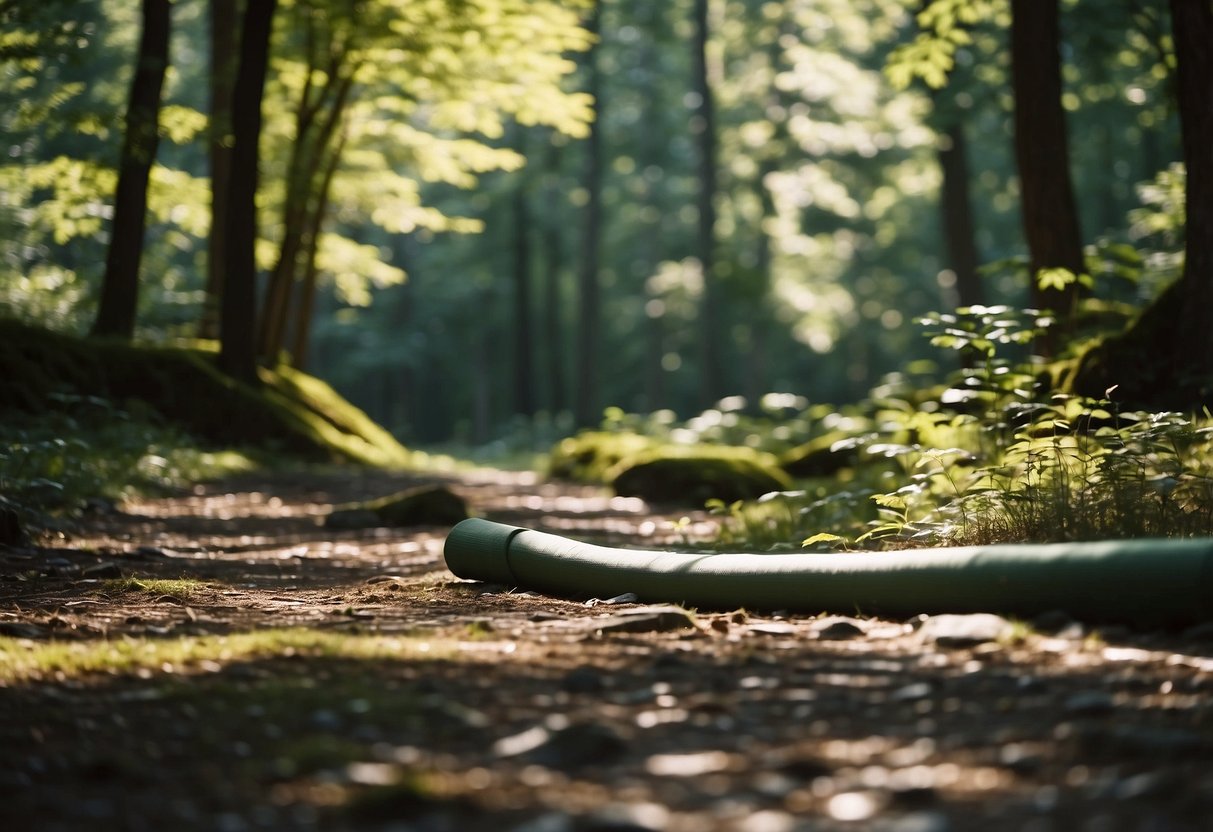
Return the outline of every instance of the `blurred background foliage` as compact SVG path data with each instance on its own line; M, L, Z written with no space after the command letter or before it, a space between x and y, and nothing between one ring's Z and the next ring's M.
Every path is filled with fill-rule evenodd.
M633 412L682 421L710 409L723 419L762 418L776 393L808 405L860 401L895 370L939 380L961 362L932 348L914 320L961 304L959 267L949 259L942 196L944 155L959 143L982 303L1022 307L1028 302L1028 275L1013 140L1008 1L920 3L901 0L607 0L597 5L596 40L585 31L593 3L282 0L276 13L262 131L259 262L264 278L280 266L296 203L292 164L312 151L314 174L332 162L312 258L318 289L301 339L281 338L282 357L326 380L409 446L479 446L507 438L538 447L575 429ZM0 45L0 300L9 314L83 334L97 311L126 99L141 25L135 3L9 1ZM1100 326L1115 329L1180 272L1183 172L1174 94L1174 57L1165 3L1136 0L1064 0L1060 5L1063 103L1071 139L1068 152ZM210 185L207 158L210 0L176 0L157 161L152 170L136 335L157 342L204 336ZM300 114L306 94L349 80L349 99L331 109L336 126L309 148ZM713 240L699 233L707 152L712 165ZM705 381L703 337L719 343L722 366ZM703 333L705 285L715 292L717 310ZM706 41L697 53L695 15L704 13Z

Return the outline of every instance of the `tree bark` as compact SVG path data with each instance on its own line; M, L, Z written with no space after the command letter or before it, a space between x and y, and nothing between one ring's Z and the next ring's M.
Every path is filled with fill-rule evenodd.
M602 136L601 123L603 110L602 87L598 62L599 47L595 44L586 55L587 92L595 102L595 117L586 140L586 155L584 181L587 197L582 255L578 284L578 318L574 404L574 419L579 428L597 424L601 404L598 397L601 304L599 278L602 213ZM594 3L586 28L596 40L601 30L601 0Z
M307 16L308 55L311 68L321 70L325 81L321 87L313 87L310 72L298 104L295 138L287 170L287 194L283 208L283 233L278 260L270 275L259 322L260 356L271 365L277 361L283 344L293 289L309 267L305 255L310 250L314 252L307 239L307 228L318 223L311 216L320 210L321 195L327 160L335 152L332 146L353 87L353 70L342 67L348 54L346 44L318 44L312 16ZM328 57L327 65L321 68L316 61L321 54Z
M531 293L530 214L527 201L527 181L523 179L516 184L513 196L513 260L512 265L514 342L513 346L514 412L531 420L536 412L534 384L534 349L531 307Z
M1085 271L1081 233L1071 179L1065 114L1061 101L1062 89L1058 0L1012 0L1011 51L1016 156L1020 181L1022 222L1029 250L1030 280L1030 305L1055 312L1059 322L1037 347L1046 356L1053 355L1073 324L1079 285L1073 282L1063 290L1041 290L1037 277L1042 269L1063 268L1077 276Z
M139 275L146 218L148 184L158 145L160 99L169 59L169 43L171 27L171 0L142 0L142 30L135 73L130 92L114 207L113 219L98 312L92 331L94 335L133 338L138 300Z
M559 219L554 213L550 213L544 226L543 237L544 262L543 305L543 323L548 397L547 402L549 413L554 417L568 408L565 354L567 349L562 323L561 283L563 260L563 250L561 230ZM559 151L554 145L549 147L546 159L546 172L552 182L548 197L552 206L557 205L561 195L559 184Z
M231 163L231 110L239 26L239 0L209 0L210 30L210 127L208 137L208 152L211 186L211 223L208 235L207 260L207 278L199 334L200 338L217 339L219 332L219 308L225 258L225 225L222 218L227 206Z
M980 260L975 240L969 186L970 182L967 145L963 125L958 122L952 124L944 134L945 144L941 146L938 155L942 178L941 197L941 211L949 266L956 276L956 297L958 306L965 307L985 304L985 295L979 272Z
M708 51L709 31L709 0L695 0L693 8L693 90L698 98L692 130L697 135L699 156L698 163L699 182L697 240L698 256L702 266L703 284L699 315L700 355L700 393L702 406L709 406L723 395L723 367L721 357L721 325L719 309L719 286L714 274L716 239L715 235L716 213L714 204L717 188L717 142L713 94L709 73Z
M1183 354L1192 357L1196 374L1208 376L1213 368L1213 328L1210 324L1210 312L1213 308L1213 55L1213 3L1208 0L1170 0L1177 65L1177 89L1182 141L1186 168L1186 217L1184 283L1186 300L1179 323L1178 338Z
M278 0L248 0L242 21L240 55L232 103L232 132L233 138L229 203L225 214L226 264L221 300L219 366L234 378L257 384L256 349L256 277L255 246L257 234L256 197L258 181L258 148L262 122L261 107L267 70L273 18Z
M1213 3L1209 0L1170 0L1176 59L1176 88L1186 175L1185 261L1181 277L1167 289L1124 332L1097 345L1082 355L1070 385L1074 392L1100 398L1115 386L1110 396L1128 406L1154 410L1184 410L1213 405L1213 330L1208 319L1213 303L1213 60L1209 47L1213 40Z
M303 256L304 269L299 288L293 343L290 353L292 366L301 370L306 368L311 329L313 320L318 276L316 257L330 200L332 182L339 167L341 155L347 138L344 132L339 139L323 171L316 208L309 220L309 225L305 235L306 244Z

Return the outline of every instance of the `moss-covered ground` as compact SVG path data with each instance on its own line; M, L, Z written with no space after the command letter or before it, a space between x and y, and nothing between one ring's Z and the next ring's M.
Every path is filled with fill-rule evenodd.
M170 424L202 443L219 448L245 448L265 453L280 453L315 461L348 461L381 467L404 467L410 464L410 453L389 434L323 382L289 367L262 368L260 386L241 384L216 369L214 349L203 346L163 346L74 337L10 319L0 318L0 412L8 416L36 416L74 407L82 400L99 399L121 412Z

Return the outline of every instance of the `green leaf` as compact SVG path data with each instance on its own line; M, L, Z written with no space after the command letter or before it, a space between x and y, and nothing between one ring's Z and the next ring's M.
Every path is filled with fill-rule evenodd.
M870 498L879 506L901 510L906 509L907 505L904 498L896 494L876 494Z
M815 534L805 539L800 543L803 548L821 543L833 543L845 540L844 538L838 535L824 532Z

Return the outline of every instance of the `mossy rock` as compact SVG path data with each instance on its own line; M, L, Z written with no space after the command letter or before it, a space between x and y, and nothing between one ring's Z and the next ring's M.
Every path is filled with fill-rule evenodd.
M177 427L204 445L277 451L313 461L343 460L390 468L407 467L411 454L383 429L320 380L287 367L260 370L261 386L243 384L217 370L214 349L133 344L111 339L86 339L51 331L10 319L0 319L0 414L7 410L34 414L72 407L72 400L89 397L109 401L116 409L148 416Z
M404 491L378 499L357 503L345 504L335 507L325 520L325 526L332 528L402 527L423 526L451 526L469 517L466 502L455 493L442 486L425 486Z
M709 499L718 499L729 502L754 499L768 492L787 490L792 486L790 480L778 467L773 456L749 449L703 446L685 449L675 446L664 446L624 460L608 471L608 480L618 495L639 497L653 504L701 506Z
M799 478L830 476L845 468L852 467L859 461L859 448L857 443L844 441L855 438L849 434L841 432L832 432L816 438L786 452L780 459L780 467L789 475ZM835 447L840 442L844 443Z
M654 440L638 434L601 431L585 431L561 441L554 446L550 454L548 474L554 478L590 483L603 483L607 481L607 472L622 461L651 450L659 444Z

